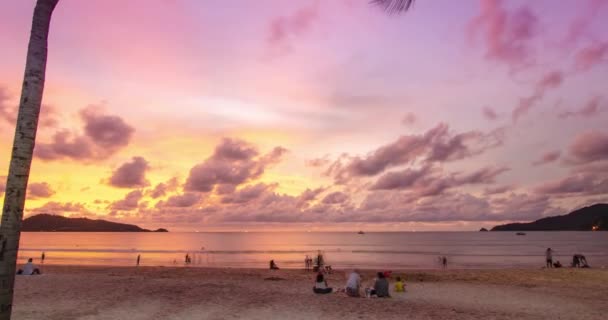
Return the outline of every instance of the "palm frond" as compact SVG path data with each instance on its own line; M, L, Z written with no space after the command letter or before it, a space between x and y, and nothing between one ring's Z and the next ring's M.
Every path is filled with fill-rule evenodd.
M376 5L384 9L387 13L392 14L400 13L407 11L411 7L415 0L370 0L370 4Z

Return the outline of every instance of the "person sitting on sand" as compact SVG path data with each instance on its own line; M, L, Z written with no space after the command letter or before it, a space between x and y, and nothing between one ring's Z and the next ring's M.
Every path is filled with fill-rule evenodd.
M389 284L383 272L379 272L377 273L377 277L375 280L373 288L369 291L369 296L384 297L390 297L389 292Z
M562 263L561 265L560 261L555 261L557 262L553 263L553 267L556 268L560 268L562 267Z
M17 274L22 275L36 275L36 274L40 275L41 273L39 269L35 267L35 266L33 263L33 259L31 258L29 258L27 263L23 266L23 269L19 269L17 273Z
M585 268L589 268L588 264L587 263L586 258L584 255L580 254L575 254L573 257L572 267Z
M360 291L361 278L357 269L355 269L349 276L346 285L346 294L351 297L358 297L360 296L359 289Z
M333 289L330 287L328 287L327 281L324 277L323 273L319 272L316 277L315 285L313 288L313 292L319 294L326 294L331 293Z
M275 260L270 260L270 270L279 270L279 268L274 261Z
M405 292L405 284L402 280L400 276L396 277L395 288L395 292Z

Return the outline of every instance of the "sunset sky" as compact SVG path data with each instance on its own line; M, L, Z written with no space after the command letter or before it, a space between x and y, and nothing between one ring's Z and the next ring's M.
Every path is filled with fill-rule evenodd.
M60 0L52 19L44 99L26 205L26 216L42 212L73 216L87 216L182 231L203 230L473 230L505 221L522 221L558 214L608 199L608 0L480 1L418 0L406 14L390 15L362 0L208 0L114 0L94 1ZM4 190L34 4L35 0L3 1L0 5L0 193Z

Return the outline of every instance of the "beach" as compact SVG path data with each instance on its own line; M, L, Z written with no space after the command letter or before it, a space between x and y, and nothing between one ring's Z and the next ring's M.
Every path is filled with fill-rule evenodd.
M314 273L301 270L228 269L179 267L140 267L44 266L42 276L17 276L13 312L15 319L211 319L498 319L602 319L608 312L608 269L563 269L417 270L393 271L393 278L399 274L406 279L407 293L392 293L392 298L351 298L342 293L315 295L312 291ZM343 288L348 270L336 270L328 276L330 286ZM362 271L363 285L371 285L374 271Z

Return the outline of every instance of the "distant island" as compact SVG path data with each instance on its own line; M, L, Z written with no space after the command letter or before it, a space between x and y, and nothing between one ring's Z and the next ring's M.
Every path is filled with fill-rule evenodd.
M604 231L608 230L608 204L596 204L591 206L585 207L574 211L566 215L543 218L529 223L514 223L496 226L490 231Z
M168 230L161 228L153 231L151 230L140 228L139 226L128 224L117 223L104 220L96 220L85 218L69 218L57 215L47 214L38 214L24 219L22 225L22 231L29 232L168 232Z

